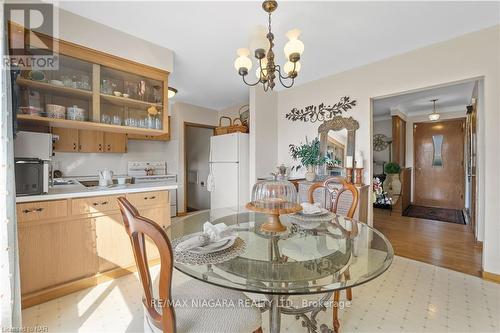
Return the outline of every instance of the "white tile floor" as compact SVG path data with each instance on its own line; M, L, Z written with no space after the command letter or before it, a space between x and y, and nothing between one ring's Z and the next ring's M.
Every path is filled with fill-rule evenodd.
M500 285L472 276L400 257L396 257L390 269L380 277L364 285L353 289L354 298L351 307L340 311L341 332L500 332ZM137 276L133 274L27 309L23 311L23 326L46 325L49 332L142 332L143 318L140 286ZM293 316L282 316L282 332L307 332ZM331 324L331 310L318 315L319 322ZM188 278L181 273L175 272L174 285ZM267 314L263 314L263 330L267 332ZM158 273L155 266L153 274Z

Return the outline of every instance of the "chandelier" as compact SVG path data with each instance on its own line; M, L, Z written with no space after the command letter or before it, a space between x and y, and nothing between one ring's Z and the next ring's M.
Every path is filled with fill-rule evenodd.
M436 101L439 99L432 99L431 102L433 102L433 111L432 113L428 115L429 120L434 121L436 121L440 119L440 115L436 110Z
M273 50L274 44L274 35L271 29L271 13L277 9L277 1L268 1L262 2L262 7L268 14L268 24L267 35L265 30L257 32L252 38L251 47L254 51L254 55L258 62L258 67L256 71L257 82L249 83L246 78L252 67L252 60L249 58L250 50L246 48L241 48L237 50L238 58L235 60L234 65L238 73L242 78L244 83L251 87L261 83L265 91L272 90L276 85L275 81L277 77L282 86L286 88L292 87L301 67L299 60L304 50L304 43L298 39L301 30L296 29L289 31L286 35L289 39L284 48L285 55L288 60L282 68L279 64L275 64L275 55Z

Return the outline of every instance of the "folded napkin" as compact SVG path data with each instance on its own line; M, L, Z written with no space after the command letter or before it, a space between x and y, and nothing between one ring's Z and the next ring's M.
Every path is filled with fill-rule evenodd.
M305 202L301 204L303 210L302 211L303 214L314 214L321 213L322 211L322 209L320 207L321 204L319 203L315 203L313 204Z
M207 252L214 251L228 244L229 241L234 241L238 235L234 231L230 229L223 223L221 223L214 225L209 222L205 222L203 226L203 232L196 234L189 238L179 243L176 247L176 251L188 251L193 250L200 251L204 250Z

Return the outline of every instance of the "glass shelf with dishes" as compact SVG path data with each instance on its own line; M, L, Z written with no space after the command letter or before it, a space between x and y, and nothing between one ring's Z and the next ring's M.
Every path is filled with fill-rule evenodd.
M92 101L92 64L78 59L61 55L59 59L59 71L49 70L45 71L39 70L22 71L16 80L20 93L18 114L26 116L73 120L74 121L88 121L91 113Z
M17 111L17 122L27 122L44 126L83 129L91 129L110 132L155 136L166 135L168 130L167 102L168 72L155 68L60 40L59 41L59 65L57 70L31 70L21 71L15 82L18 86L20 106ZM45 41L50 37L38 34L40 40Z

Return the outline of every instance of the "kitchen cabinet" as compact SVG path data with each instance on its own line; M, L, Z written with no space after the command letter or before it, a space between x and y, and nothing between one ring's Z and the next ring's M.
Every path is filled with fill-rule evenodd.
M91 219L85 218L83 219L70 219L54 220L48 219L19 223L18 231L21 290L23 295L28 294L80 279L91 277L97 273L97 260L94 247L94 233Z
M118 196L127 196L141 214L164 227L170 225L170 208L169 191L165 190L90 197L21 203L17 204L19 252L19 262L21 274L21 290L23 307L31 306L82 289L90 287L98 283L133 272L136 268L130 240L125 230L117 201ZM159 254L152 241L146 237L146 248L150 264L158 263Z
M98 269L100 273L108 271L120 267L125 268L135 265L130 239L123 226L122 217L120 213L113 213L113 214L97 217L93 219L95 224L96 234L96 248L98 256Z
M86 152L90 153L97 152L103 152L103 132L91 130L78 130L78 137L79 147L78 152Z
M169 72L164 70L118 57L62 40L54 41L53 37L15 25L9 31L13 31L13 38L26 42L26 51L32 48L44 48L48 45L58 45L58 70L43 71L36 81L30 75L30 71L23 71L15 82L20 89L22 97L35 93L37 99L20 98L20 106L24 108L18 111L17 122L22 123L35 123L41 126L55 128L68 128L127 134L135 134L141 136L164 136L168 134L168 80ZM21 112L30 106L39 111L48 104L54 104L65 108L77 106L79 110L75 113L66 113L58 117L43 116L38 112L27 114ZM23 34L36 36L36 38L24 39ZM111 145L110 152L114 149Z
M123 134L118 133L104 132L104 151L110 153L123 153L127 152L127 136Z
M56 152L78 152L78 130L69 128L52 128L52 134L58 135L59 139L53 143L53 150Z
M94 153L123 153L127 152L127 134L118 133L104 132L92 130L83 130L69 129L53 128L51 133L59 135L59 139L54 145L54 152L71 152Z

